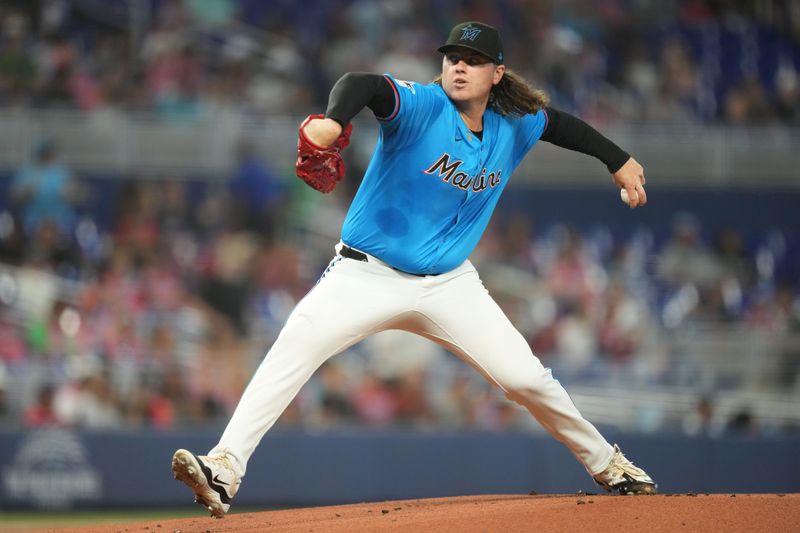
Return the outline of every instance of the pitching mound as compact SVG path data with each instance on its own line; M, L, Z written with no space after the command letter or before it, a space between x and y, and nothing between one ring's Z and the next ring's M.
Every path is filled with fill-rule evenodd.
M667 532L714 532L739 531L775 533L797 531L800 514L800 494L694 494L642 496L588 495L564 496L538 495L502 495L397 501L238 514L232 514L221 520L202 517L79 528L82 533L129 533L138 532L159 533L292 532L345 533L386 531L403 532L460 532L532 531L543 532L610 531L621 528L634 531Z

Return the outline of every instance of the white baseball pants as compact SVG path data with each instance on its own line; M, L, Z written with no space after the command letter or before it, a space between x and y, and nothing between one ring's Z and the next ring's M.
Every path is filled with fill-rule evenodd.
M508 398L524 406L552 436L567 446L590 474L599 473L609 464L614 449L590 422L583 418L562 386L542 364L484 287L474 266L468 260L452 271L441 275L421 277L403 273L370 256L367 262L337 256L331 262L317 285L299 302L245 390L218 444L209 454L228 452L238 460L243 475L250 457L261 440L302 387L323 362L372 334L389 329L406 330L423 336L443 346L478 370L486 379L500 387Z

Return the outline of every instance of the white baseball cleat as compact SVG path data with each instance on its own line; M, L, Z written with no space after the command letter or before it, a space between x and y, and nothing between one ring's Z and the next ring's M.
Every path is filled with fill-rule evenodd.
M172 461L172 469L175 478L187 485L195 493L195 502L203 506L210 512L212 517L223 518L230 507L230 502L237 492L240 484L241 479L232 466L232 458L226 455L198 456L184 449L179 449L174 453Z
M608 466L600 473L593 476L596 483L610 492L616 492L622 495L632 494L637 495L641 494L647 495L656 493L656 483L649 477L645 471L637 467L623 455L618 445L614 444L614 453Z

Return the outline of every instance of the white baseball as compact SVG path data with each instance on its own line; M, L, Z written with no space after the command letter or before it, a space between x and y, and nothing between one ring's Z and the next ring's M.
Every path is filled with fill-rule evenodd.
M621 187L620 192L620 197L621 199L625 204L630 205L630 199L626 189Z

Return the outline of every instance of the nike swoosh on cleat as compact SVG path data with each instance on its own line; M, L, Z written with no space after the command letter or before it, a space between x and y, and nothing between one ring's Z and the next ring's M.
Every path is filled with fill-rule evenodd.
M229 486L230 484L223 481L219 479L218 475L219 474L215 475L212 481L218 484L222 485Z
M222 503L226 504L230 503L231 499L226 490L221 486L222 482L217 483L214 479L216 476L212 477L212 474L210 468L198 460L200 467L206 478L208 482L208 486L216 492L219 496Z

